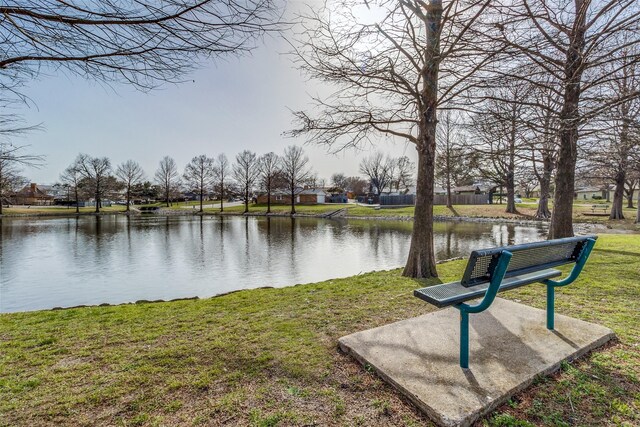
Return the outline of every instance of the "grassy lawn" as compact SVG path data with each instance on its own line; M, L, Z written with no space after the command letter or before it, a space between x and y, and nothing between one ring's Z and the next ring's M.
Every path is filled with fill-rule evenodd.
M296 205L295 209L298 214L305 214L314 215L330 213L343 208L348 208L353 205L343 204L321 204L319 205ZM271 213L276 214L289 214L291 210L290 205L276 204L271 204ZM257 204L249 203L249 212L252 214L266 214L267 208L267 204ZM224 214L240 214L244 212L244 205L237 205L235 206L224 206ZM209 208L204 210L209 213L219 213L219 208Z
M505 212L506 204L478 205L456 205L451 208L442 205L434 206L434 215L444 217L459 217L512 219L529 220L534 219L537 206L532 203L516 204L517 214L510 214ZM297 205L296 210L298 214L315 215L321 215L333 212L340 209L347 209L346 215L353 217L399 217L408 218L413 217L414 207L404 207L376 209L367 205L345 204L324 204L322 205ZM607 216L591 216L593 203L575 203L574 208L574 222L596 223L603 224L610 228L616 228L632 230L640 230L640 225L634 224L636 209L624 208L625 220L610 221ZM76 210L58 207L32 207L30 208L5 208L4 212L7 216L28 214L37 215L73 215ZM200 202L186 202L174 203L168 208L162 203L137 206L158 206L165 209L187 213L193 213L197 211ZM219 214L219 201L205 202L204 212L211 214ZM265 204L249 204L249 212L253 214L265 214L267 209ZM223 214L240 214L244 212L244 204L234 206L225 206ZM273 214L288 214L291 206L275 204L270 208ZM123 212L126 207L114 205L100 210L105 213ZM80 208L81 213L92 213L94 208Z
M412 289L423 285L393 270L280 289L262 289L238 292L210 299L0 315L0 426L89 425L180 425L244 425L263 426L298 425L399 425L430 426L429 422L373 374L336 349L339 336L425 313L433 308L411 296ZM578 283L558 291L557 312L614 328L621 341L570 365L553 377L541 380L481 422L489 426L640 425L640 238L636 235L602 235ZM501 295L544 308L544 286L530 286ZM459 279L464 262L451 262L438 267L443 280Z

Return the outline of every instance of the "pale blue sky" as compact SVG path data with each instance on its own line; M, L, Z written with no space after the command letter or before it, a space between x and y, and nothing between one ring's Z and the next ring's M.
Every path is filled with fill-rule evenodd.
M62 72L52 72L30 83L25 92L35 104L20 111L29 124L43 123L43 130L18 139L16 143L30 145L29 152L46 155L46 165L40 169L26 169L23 174L33 182L48 184L56 182L60 173L82 152L95 156L108 156L114 166L129 159L138 160L151 180L161 158L166 155L176 158L180 171L196 155L205 154L215 156L224 151L231 161L237 152L248 149L260 154L271 151L281 153L287 145L304 143L302 139L283 138L282 132L291 128L293 117L289 110L306 109L310 104L310 94L329 91L317 83L306 81L295 68L287 56L281 54L289 49L283 39L268 39L248 56L209 63L188 77L187 83L167 86L149 93L142 93L124 84L108 86ZM320 178L329 178L332 173L358 174L358 166L361 158L378 148L370 147L364 152L348 151L335 155L328 154L323 147L305 144L304 148ZM403 143L394 144L385 142L379 148L394 155L405 154L416 160L415 149Z

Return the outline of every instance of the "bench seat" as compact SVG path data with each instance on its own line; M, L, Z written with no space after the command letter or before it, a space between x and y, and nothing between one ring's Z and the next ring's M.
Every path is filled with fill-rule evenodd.
M415 296L438 307L444 307L460 303L484 296L489 286L489 282L482 283L468 287L463 286L460 282L447 283L414 290L414 296ZM559 270L553 269L546 269L539 271L526 274L522 274L506 278L502 282L499 289L499 292L511 289L552 278L560 276L562 274Z

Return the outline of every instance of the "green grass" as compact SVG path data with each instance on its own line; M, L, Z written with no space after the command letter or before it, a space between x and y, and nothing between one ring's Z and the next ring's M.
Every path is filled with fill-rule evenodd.
M529 220L534 219L537 206L531 203L516 204L517 214L505 213L506 204L478 205L456 205L451 208L442 205L434 206L434 215L441 217L461 217ZM308 215L324 215L340 209L347 209L346 215L353 217L389 218L391 217L412 218L414 214L414 207L383 208L379 209L365 205L347 204L324 204L320 205L296 205L297 214ZM577 223L590 223L601 224L609 228L632 230L640 230L640 225L634 223L636 215L636 209L623 208L625 219L612 221L606 216L590 216L585 214L593 213L591 207L593 203L575 203L573 209L573 220ZM17 215L73 215L76 210L56 207L34 207L30 208L6 208L4 212L6 216ZM174 203L168 208L162 203L143 205L135 207L155 206L188 214L195 213L199 206L199 202L186 202ZM286 215L290 213L290 205L272 204L271 213ZM244 204L234 206L225 206L223 214L236 215L244 213ZM205 202L204 212L210 214L219 214L219 201ZM266 214L266 204L249 204L249 213L256 215ZM119 213L124 211L124 206L114 206L100 210L104 213ZM94 208L82 208L80 213L92 213Z
M344 208L348 208L354 205L342 204L322 204L318 205L296 205L295 208L298 214L316 215L329 213ZM271 214L289 214L291 210L290 205L276 204L271 204ZM249 203L249 213L254 214L266 214L267 208L267 204L257 204ZM229 206L224 206L224 214L242 214L245 208L244 203L243 205ZM219 208L207 208L204 212L211 213L219 213Z
M286 288L242 291L211 299L7 314L0 315L0 426L109 425L131 426L178 425L229 425L272 426L301 425L431 425L417 411L381 380L335 348L339 336L428 312L433 308L413 297L411 290L424 284L401 277L398 269ZM572 364L565 364L560 374L541 380L482 421L487 426L640 425L640 310L640 238L636 235L602 235L578 283L558 291L556 311L613 328L621 341ZM538 307L545 307L543 286L529 286L501 295ZM464 262L451 262L438 267L443 281L459 278Z

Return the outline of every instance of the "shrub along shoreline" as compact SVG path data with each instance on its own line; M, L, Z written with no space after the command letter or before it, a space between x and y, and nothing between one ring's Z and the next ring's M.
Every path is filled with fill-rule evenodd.
M406 425L427 426L432 424L372 373L336 349L337 338L344 335L428 312L434 308L412 297L412 290L426 283L401 277L398 269L284 288L247 290L208 299L5 314L0 315L0 426L89 425ZM612 327L620 341L565 367L552 378L542 379L484 420L485 425L498 426L569 425L637 425L640 419L640 326L638 322L640 294L640 239L632 235L602 235L579 281L557 293L557 312ZM507 298L544 308L544 286L530 286L501 294ZM438 266L442 281L458 279L465 261L452 261Z

